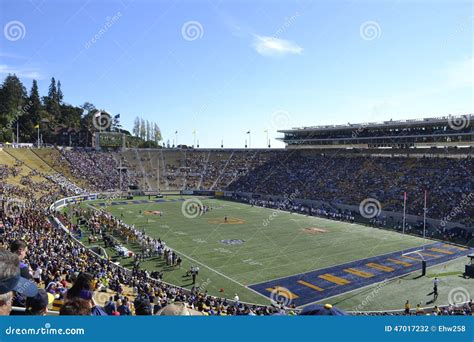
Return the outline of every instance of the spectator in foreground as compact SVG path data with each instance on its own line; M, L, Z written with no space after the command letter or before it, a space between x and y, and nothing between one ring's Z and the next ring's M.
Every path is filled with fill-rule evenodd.
M25 242L21 240L14 240L10 245L10 251L15 254L18 255L20 268L21 276L24 278L28 279L32 279L33 278L31 274L30 275L29 266L24 261L26 257L27 250L27 246Z
M137 297L134 302L135 312L136 316L145 315L152 315L153 313L152 306L149 299L144 297Z
M69 300L68 300L64 303L59 312L60 315L64 315L85 316L90 316L92 313L92 309L90 301L84 299L78 298L74 298Z
M4 249L0 249L0 315L9 315L12 309L13 291L29 297L30 296L34 296L39 292L35 284L27 279L21 277L20 273L18 256Z
M80 299L88 301L90 304L91 310L91 314L95 316L106 316L107 314L102 307L96 304L93 298L93 285L92 287L93 278L91 274L84 272L79 274L74 284L66 293L66 300Z
M54 296L42 289L40 289L36 296L27 298L26 303L26 310L25 314L28 315L43 316L47 315L48 311L48 306L54 302Z

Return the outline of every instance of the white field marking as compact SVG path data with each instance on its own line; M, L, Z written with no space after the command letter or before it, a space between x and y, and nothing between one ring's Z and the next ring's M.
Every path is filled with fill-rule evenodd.
M205 240L198 238L194 238L196 239L192 239L192 241L197 243L200 244L205 244L209 243Z
M418 249L420 250L416 250L411 252L403 253L402 256L413 254L418 254L420 252L424 251L424 249Z
M173 231L174 234L179 235L189 235L185 232L179 231Z
M263 266L263 264L250 258L251 259L248 259L242 260L243 263L253 266L257 265L262 266Z
M387 254L390 254L398 252L396 251L392 252L386 252L382 254L371 256L369 256L365 258L354 260L338 264L331 265L320 268L294 274L275 278L269 280L263 281L256 283L248 285L251 286L274 281L280 279L301 275L326 268L331 267L341 267L344 265L352 263L356 261L358 261L371 258L375 258L383 256ZM278 267L280 267L280 265L277 266L264 269L261 270L264 271ZM339 254L331 255L331 257L344 254L345 253L343 253ZM240 273L243 274L245 273Z
M221 247L219 248L214 248L213 250L220 253L227 254L233 254L233 252L228 249Z
M133 211L126 211L127 214L133 214Z
M243 284L224 274L212 268L181 252L177 250L170 246L167 246L176 252L177 253L186 258L194 263L198 264L207 269L233 282L238 285L251 291L268 300L270 298L247 286Z
M408 273L391 278L386 279L379 282L367 285L362 287L338 294L332 296L326 297L316 301L302 305L296 308L302 308L309 305L317 303L323 300L326 300L332 298L349 293L367 288L373 286L375 286L381 283L386 281L388 282L398 278L404 277L413 273L421 271L419 269ZM428 269L434 267L443 265L443 264L463 258L465 256L461 256L461 257L453 259L434 265L427 267ZM443 305L437 304L437 306L449 306L447 305ZM403 312L403 309L399 310ZM371 310L367 310L368 313Z

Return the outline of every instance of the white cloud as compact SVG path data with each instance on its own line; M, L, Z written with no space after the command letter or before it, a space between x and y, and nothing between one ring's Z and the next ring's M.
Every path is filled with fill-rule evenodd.
M263 36L255 35L254 43L254 47L256 51L260 54L264 56L281 56L289 54L302 54L303 48L291 41L267 36Z
M25 69L10 66L5 64L0 64L0 74L15 74L19 77L21 78L36 79L42 79L42 76L40 72L36 69L31 69L23 68Z

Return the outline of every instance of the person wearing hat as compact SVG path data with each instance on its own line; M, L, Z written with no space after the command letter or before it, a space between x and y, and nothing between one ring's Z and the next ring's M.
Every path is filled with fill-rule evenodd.
M19 260L18 256L4 249L0 249L0 315L9 315L11 310L13 297L13 291L27 297L33 297L38 293L38 289L35 283L20 276Z
M25 315L45 316L48 312L48 306L54 302L54 296L42 289L39 289L37 294L33 297L28 297L26 300L26 310Z

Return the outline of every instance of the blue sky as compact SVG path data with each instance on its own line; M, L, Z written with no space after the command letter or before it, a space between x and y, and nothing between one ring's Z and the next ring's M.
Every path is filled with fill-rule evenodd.
M193 144L192 132L195 128L201 147L218 147L223 139L225 147L243 147L247 130L251 131L251 147L264 147L266 138L264 131L268 130L273 147L284 146L275 140L276 130L298 126L363 122L473 113L473 3L469 1L256 1L177 0L169 1L82 1L1 0L0 5L0 22L4 30L0 40L0 78L15 71L29 91L32 78L38 79L41 93L45 94L52 76L61 80L66 102L79 106L86 101L115 114L120 112L123 126L131 130L134 117L140 116L158 123L166 140L173 141L177 129L179 143Z

